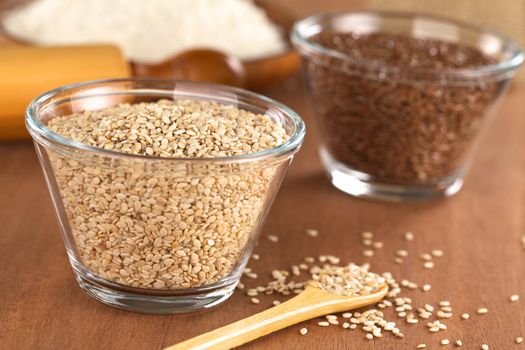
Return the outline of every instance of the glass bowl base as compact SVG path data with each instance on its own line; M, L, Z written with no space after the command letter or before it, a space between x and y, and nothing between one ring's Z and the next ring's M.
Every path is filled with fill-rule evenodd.
M453 175L430 184L401 185L395 184L387 184L367 179L367 175L352 169L336 161L326 153L322 152L322 158L324 165L333 185L340 190L346 193L356 197L395 202L425 201L454 195L460 190L463 184L463 175L461 171Z
M101 302L107 305L134 312L153 314L173 314L193 312L213 307L221 303L227 299L233 294L237 282L214 289L192 294L163 296L159 295L139 294L111 288L91 279L87 276L83 276L77 273L76 278L80 286L88 295Z

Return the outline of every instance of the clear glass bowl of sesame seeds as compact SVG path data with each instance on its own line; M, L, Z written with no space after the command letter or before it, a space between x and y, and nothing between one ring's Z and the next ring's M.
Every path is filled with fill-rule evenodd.
M230 296L239 280L259 234L266 214L294 155L300 149L306 128L300 117L286 106L255 93L219 85L157 80L122 79L82 83L59 88L44 94L34 100L27 109L26 122L40 160L57 215L67 252L77 281L88 294L106 304L133 311L152 313L177 313L198 310L216 305Z

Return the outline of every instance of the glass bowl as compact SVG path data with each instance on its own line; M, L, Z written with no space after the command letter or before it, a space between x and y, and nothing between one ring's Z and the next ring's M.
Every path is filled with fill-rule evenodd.
M227 299L232 293L246 265L272 201L276 194L289 164L303 142L305 127L299 116L287 107L260 95L239 89L210 84L155 80L122 79L90 82L62 87L41 95L28 106L26 117L27 127L33 139L54 205L69 258L79 284L88 294L107 304L129 310L150 313L177 313L197 310L213 306ZM267 115L285 128L290 137L283 145L260 152L222 158L168 158L128 154L91 146L60 136L45 126L50 119L81 111L102 109L124 103L153 102L161 99L212 101Z
M313 111L320 134L320 156L334 186L353 196L396 201L418 200L449 196L459 191L472 158L478 136L503 95L509 81L523 61L523 53L513 41L502 35L487 29L443 18L415 14L372 11L352 11L320 14L301 20L294 25L292 40L302 56L303 70ZM485 63L469 66L453 65L438 69L411 52L410 64L400 66L387 60L407 52L402 52L393 37L416 39L420 41L438 40L445 44L429 48L427 57L445 55L460 47L453 57L460 60L464 51L475 49L489 59ZM350 53L341 43L354 46L352 40L364 35L371 37L386 36L385 42L366 49L382 49L383 61L355 52L355 45Z

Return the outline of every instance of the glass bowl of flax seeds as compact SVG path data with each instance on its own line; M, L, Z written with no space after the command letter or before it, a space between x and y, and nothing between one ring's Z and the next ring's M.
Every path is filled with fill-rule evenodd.
M444 18L413 14L366 11L349 11L314 15L296 23L292 33L292 41L301 54L305 78L320 137L320 154L324 165L335 187L354 196L396 201L419 200L453 195L460 190L481 130L495 110L511 79L524 60L523 52L511 39L487 29Z

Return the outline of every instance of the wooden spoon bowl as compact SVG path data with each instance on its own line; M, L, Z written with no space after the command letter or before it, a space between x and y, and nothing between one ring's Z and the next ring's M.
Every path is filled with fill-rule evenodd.
M245 86L246 77L245 68L240 60L233 56L225 54L219 51L208 49L194 49L187 50L162 63L154 65L131 63L133 75L137 77L160 77L158 78L173 77L183 80L215 82L235 86Z

